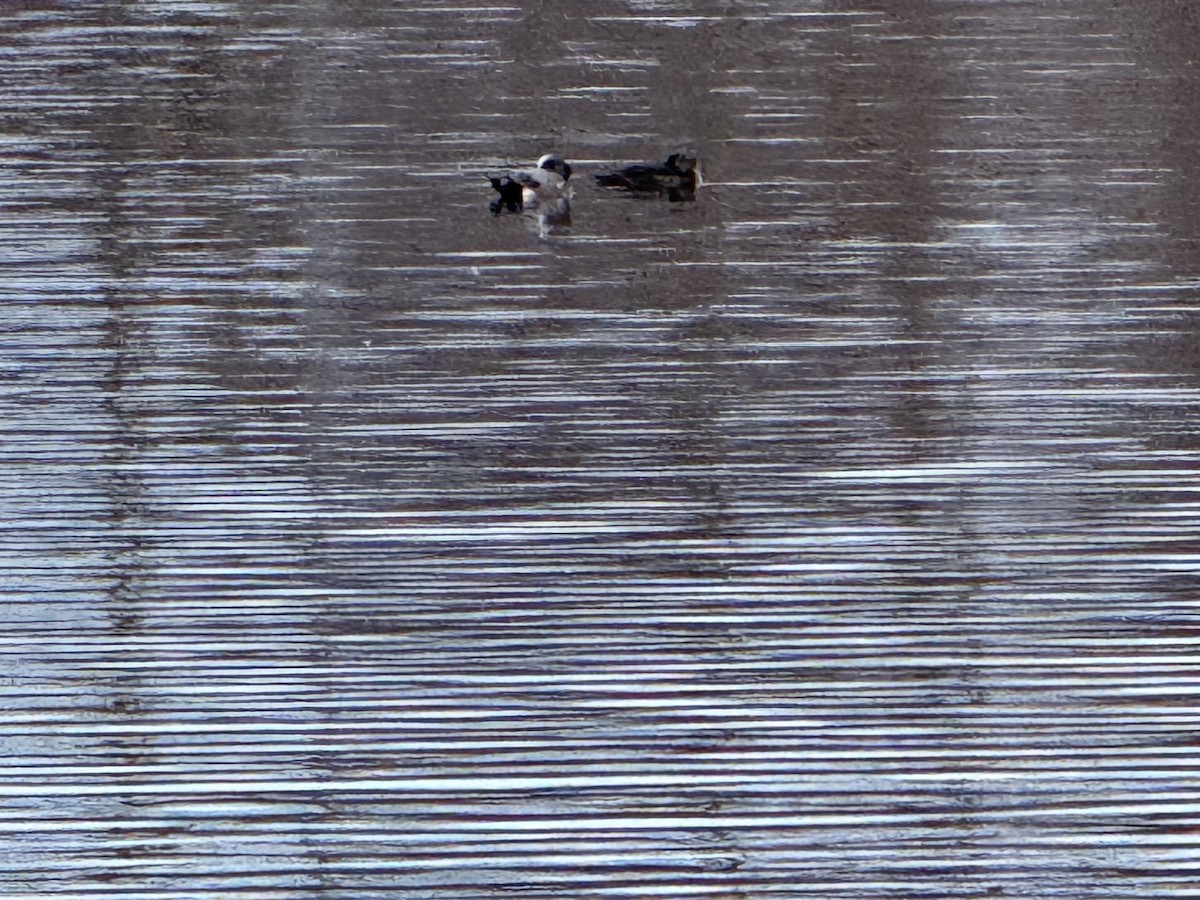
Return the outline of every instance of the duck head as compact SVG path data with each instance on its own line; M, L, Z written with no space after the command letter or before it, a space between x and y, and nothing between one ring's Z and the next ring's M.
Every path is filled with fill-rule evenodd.
M555 154L546 154L538 160L537 167L541 169L545 169L556 173L565 181L570 178L571 168L562 158Z
M680 173L685 173L693 171L696 167L697 161L695 154L688 151L681 151L683 152L674 153L669 156L666 162L666 167Z

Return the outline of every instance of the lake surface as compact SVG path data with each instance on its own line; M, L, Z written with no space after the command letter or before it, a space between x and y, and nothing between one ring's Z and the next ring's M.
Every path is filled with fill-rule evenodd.
M9 898L446 898L1154 898L1196 896L1200 621L1200 153L1200 11L1168 0L854 3L832 0L511 2L27 2L6 10L0 38L0 380L4 697L0 893ZM552 150L576 167L569 224L489 210L487 172ZM693 203L599 189L590 176L686 146L699 153L704 183Z

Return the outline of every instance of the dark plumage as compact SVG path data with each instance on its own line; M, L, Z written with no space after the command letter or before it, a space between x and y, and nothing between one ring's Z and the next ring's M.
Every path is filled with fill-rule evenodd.
M696 184L696 159L691 153L672 153L662 165L641 164L629 166L615 172L594 176L601 186L617 188L639 193L667 193L670 200L694 199Z
M488 176L492 186L500 195L499 199L492 202L497 211L502 207L512 211L517 211L521 208L523 199L523 187L520 182L511 180L508 176Z

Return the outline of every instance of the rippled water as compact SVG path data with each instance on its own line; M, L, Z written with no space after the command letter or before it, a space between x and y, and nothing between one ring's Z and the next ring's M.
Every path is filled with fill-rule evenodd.
M0 44L0 218L5 657L0 888L6 897L237 898L964 897L1139 898L1194 896L1197 863L1196 682L1200 385L1196 47L1200 14L1167 0L1039 3L594 0L483 6L466 3L29 2L7 11ZM486 172L554 148L577 167L569 225L489 211ZM594 186L590 175L687 146L699 151L705 183L694 203L630 197Z

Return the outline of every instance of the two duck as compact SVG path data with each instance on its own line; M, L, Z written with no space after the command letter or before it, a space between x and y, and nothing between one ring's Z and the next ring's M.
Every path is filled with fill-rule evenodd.
M534 169L519 169L488 177L492 186L500 196L491 203L491 210L497 214L504 210L518 212L526 205L535 206L551 203L565 203L567 185L572 169L562 158L553 153L540 157ZM672 153L664 163L631 165L615 172L595 175L600 186L615 188L642 195L663 194L671 201L694 200L697 180L696 159L690 152Z

